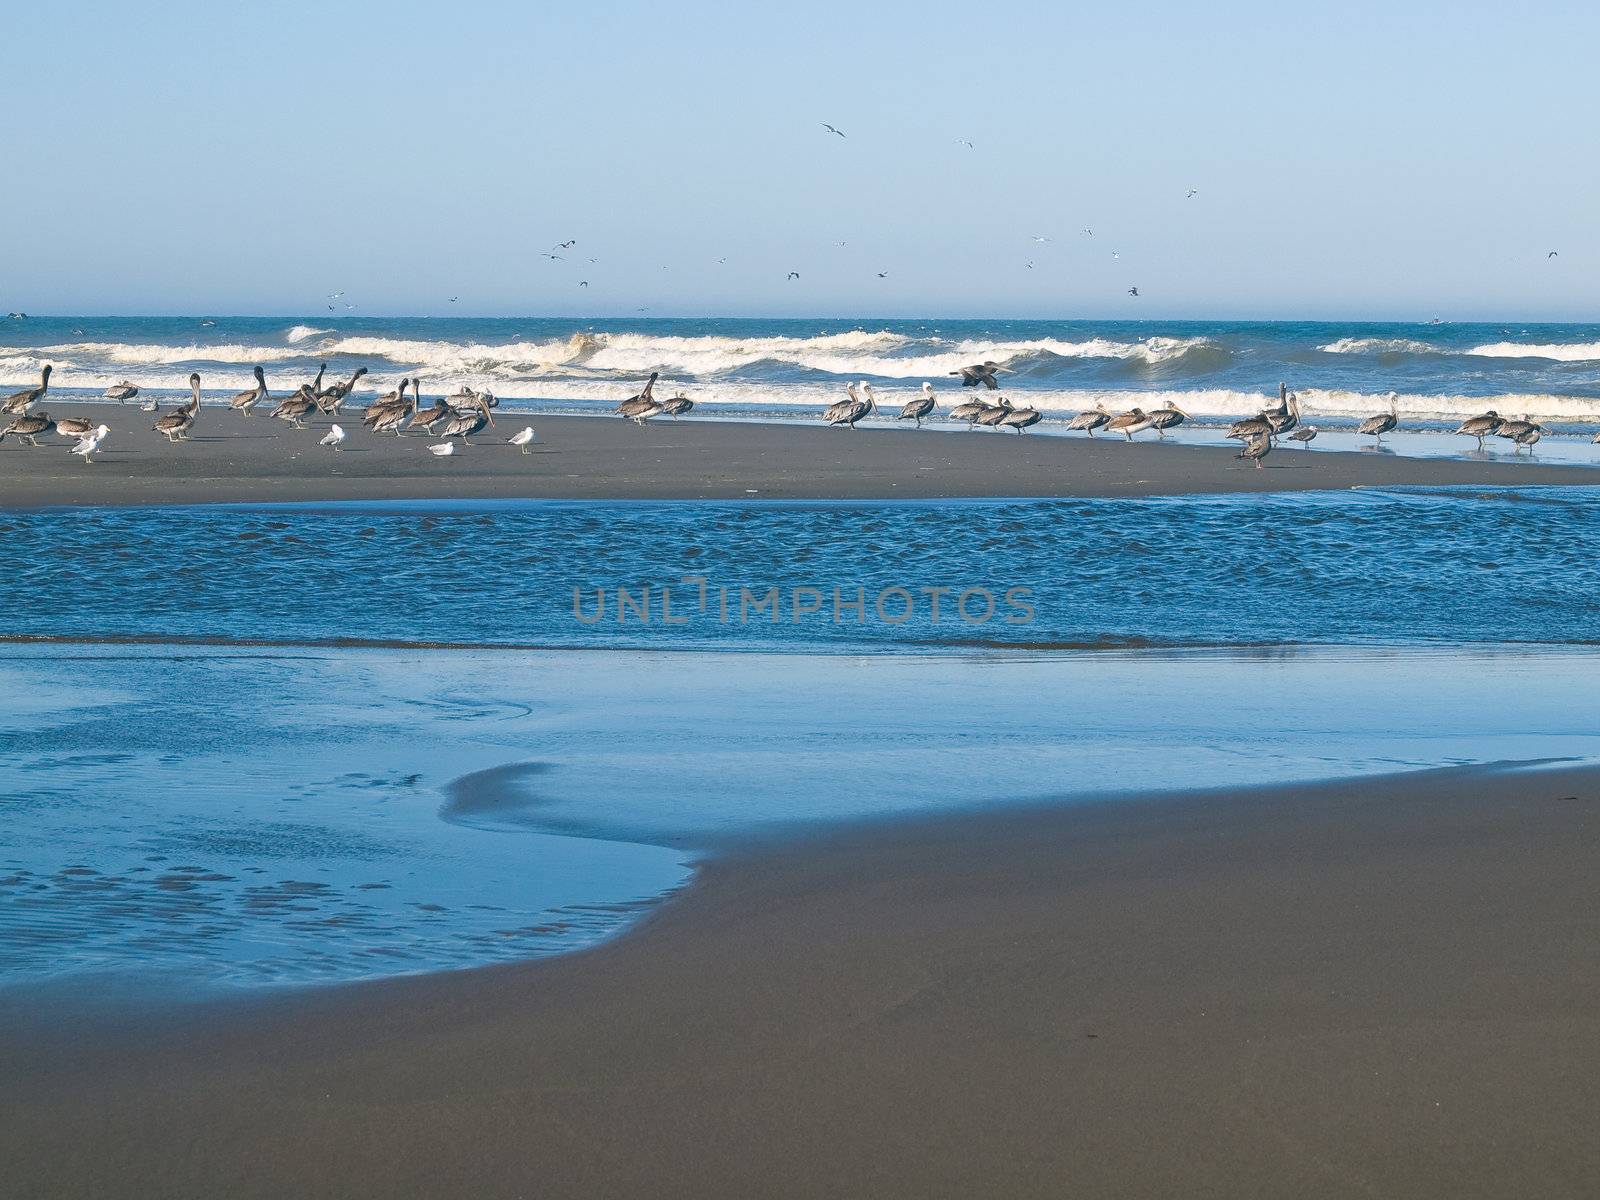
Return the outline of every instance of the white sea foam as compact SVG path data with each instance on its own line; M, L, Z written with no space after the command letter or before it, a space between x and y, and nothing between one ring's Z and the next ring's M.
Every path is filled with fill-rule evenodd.
M1600 342L1527 344L1512 342L1500 342L1475 347L1465 352L1469 355L1496 358L1543 358L1557 361L1574 362L1600 361Z
M1426 342L1403 338L1345 338L1317 347L1321 352L1339 354L1374 354L1393 353L1444 354L1452 352Z
M332 334L332 330L304 325L296 325L289 330L286 339L289 344L297 345L313 337Z

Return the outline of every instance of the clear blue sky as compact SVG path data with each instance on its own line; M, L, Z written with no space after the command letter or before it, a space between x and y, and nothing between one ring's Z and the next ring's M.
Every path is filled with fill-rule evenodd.
M318 314L324 294L346 289L364 314L655 314L1593 318L1600 313L1600 154L1594 153L1600 19L1593 5L1394 3L897 4L531 3L329 3L32 4L8 9L5 236L0 307L42 312ZM578 242L562 263L538 255L567 238Z

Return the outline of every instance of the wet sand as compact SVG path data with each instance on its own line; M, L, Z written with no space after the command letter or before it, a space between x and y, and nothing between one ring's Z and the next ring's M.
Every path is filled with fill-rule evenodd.
M654 421L642 429L616 418L499 416L497 425L463 452L438 460L423 449L436 438L378 436L362 430L358 412L340 420L350 437L341 453L316 444L329 423L323 417L301 432L269 418L205 409L189 444L171 445L150 429L151 418L132 405L58 405L55 415L86 416L113 428L105 453L90 467L68 454L68 440L53 436L35 450L8 438L0 447L0 506L144 504L376 499L497 498L622 499L880 499L884 498L1114 496L1306 490L1363 486L1600 484L1600 471L1580 466L1410 458L1392 454L1277 450L1260 470L1234 459L1234 448L1163 444L1144 433L1138 442L981 431L936 432L863 427L857 430L729 421ZM530 423L544 442L525 457L503 440Z
M1448 770L1339 784L1026 810L859 827L780 847L746 846L706 864L696 885L631 934L589 953L539 963L289 995L219 1007L127 1005L116 990L0 994L0 1157L15 1195L930 1196L1590 1196L1600 1187L1600 1004L1593 857L1600 826L1600 771Z

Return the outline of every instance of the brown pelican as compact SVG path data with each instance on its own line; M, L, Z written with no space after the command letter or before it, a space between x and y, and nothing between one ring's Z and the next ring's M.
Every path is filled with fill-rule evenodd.
M999 424L1003 428L1013 428L1021 435L1026 428L1038 423L1043 415L1036 409L1031 406L1019 409L1011 409L1001 419Z
M1094 437L1094 431L1103 426L1111 419L1103 404L1097 404L1095 409L1079 413L1070 420L1066 427L1068 431L1082 430L1087 432L1090 437Z
M273 418L288 421L294 429L303 429L303 420L317 409L313 388L303 384L298 390L280 402L269 414Z
M1309 443L1316 438L1318 431L1317 426L1310 425L1300 427L1288 435L1289 440L1301 443L1304 447L1309 448Z
M1108 433L1123 432L1129 441L1133 441L1133 434L1150 427L1151 419L1142 409L1137 406L1127 412L1113 417L1105 424Z
M165 435L170 442L186 439L199 411L201 394L201 379L197 372L190 375L190 384L192 391L192 400L170 412L158 416L153 424L152 429Z
M70 453L83 457L86 464L93 461L92 456L98 451L103 440L110 431L108 426L101 424L87 433L71 448Z
M828 425L848 425L852 430L858 421L876 410L875 402L871 396L869 387L864 383L851 383L846 386L847 399L836 402L825 410L823 418Z
M896 420L913 419L919 429L923 419L932 415L936 407L936 396L931 383L925 382L921 385L923 394L915 399L904 404Z
M367 422L374 433L394 433L398 438L402 433L402 427L408 418L414 413L416 405L415 396L390 406L379 412L375 418Z
M1155 429L1158 433L1158 437L1164 438L1164 430L1181 424L1188 418L1188 414L1182 410L1174 403L1169 401L1162 407L1154 410L1148 414L1150 421L1150 427Z
M989 406L981 400L971 400L959 404L946 415L948 420L966 420L970 430L975 424L977 419Z
M1262 434L1271 435L1273 431L1271 422L1264 414L1234 422L1228 429L1226 437L1230 439L1248 440Z
M1392 391L1388 397L1391 412L1364 419L1357 427L1357 433L1363 435L1371 435L1380 441L1383 434L1392 430L1397 426L1398 420L1397 406L1398 394Z
M1286 400L1287 410L1266 410L1261 415L1268 423L1274 437L1282 434L1295 427L1299 423L1300 412L1297 398L1293 393L1289 393Z
M673 396L662 402L661 407L663 411L675 419L679 416L688 412L694 407L694 401L683 394L681 390Z
M94 427L90 420L83 418L66 418L55 421L55 432L59 435L65 437L81 438L90 434Z
M384 394L376 399L364 409L362 419L364 424L371 425L374 420L391 408L402 405L406 402L406 392L410 384L409 378L402 378L396 390Z
M979 414L974 423L978 426L990 428L999 427L1013 409L1010 401L1002 395L994 405L984 405L983 411Z
M952 376L958 376L962 379L961 387L976 387L981 384L992 390L996 390L999 386L994 374L998 371L1009 371L1004 366L993 361L987 361L948 372Z
M492 406L487 395L478 396L475 410L455 412L443 427L442 434L446 439L459 437L464 445L471 445L467 439L487 426L492 426L494 422L490 410Z
M1249 440L1247 444L1235 458L1242 460L1246 459L1253 460L1257 469L1262 468L1264 459L1272 450L1272 441L1269 434L1258 434Z
M0 430L0 442L8 436L14 436L27 440L30 445L37 447L37 437L49 434L55 427L55 423L45 411L34 415L20 415L9 424L4 430Z
M1289 395L1286 383L1280 382L1279 400L1276 406L1264 408L1260 414L1268 419L1286 417L1290 412L1290 404Z
M434 427L447 418L456 410L442 398L429 409L413 411L407 430L421 429L431 434ZM476 393L471 400L476 401Z
M1455 432L1460 435L1474 436L1477 440L1479 452L1484 449L1484 438L1498 432L1503 422L1495 410L1488 410L1481 415L1464 420Z
M262 366L256 365L252 371L257 382L255 387L236 394L230 402L230 409L249 415L254 406L268 399L268 391Z
M139 387L126 380L106 389L103 394L103 398L124 402L135 397L139 394Z
M644 421L662 412L664 407L653 397L653 389L658 377L658 372L652 372L646 384L641 392L623 401L614 411L616 415L633 420L642 427Z
M338 415L343 403L350 397L361 377L367 373L367 367L358 367L349 380L342 383L336 382L316 397L320 408L329 415Z
M11 415L23 415L44 397L48 390L49 380L53 367L48 364L42 367L39 387L26 389L12 394L0 407L0 414Z

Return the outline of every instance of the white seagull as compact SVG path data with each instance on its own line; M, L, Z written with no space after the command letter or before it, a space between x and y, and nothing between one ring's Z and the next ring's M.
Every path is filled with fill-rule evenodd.
M346 439L346 433L341 426L335 423L330 428L323 438L319 440L319 445L330 446L336 451L340 451L342 442Z
M446 457L454 454L455 448L454 443L449 441L427 446L427 450L436 457Z
M508 439L508 444L519 447L522 454L529 454L528 445L536 440L535 430L530 425Z
M92 456L98 451L103 440L110 431L109 427L104 424L100 424L89 434L77 442L71 449L71 453L83 457L86 464L92 461Z

